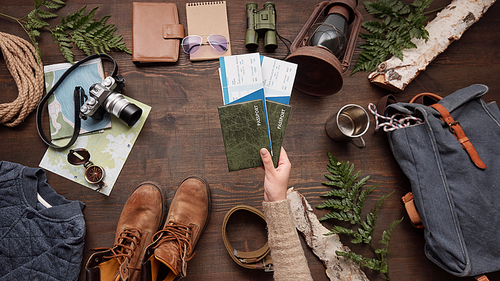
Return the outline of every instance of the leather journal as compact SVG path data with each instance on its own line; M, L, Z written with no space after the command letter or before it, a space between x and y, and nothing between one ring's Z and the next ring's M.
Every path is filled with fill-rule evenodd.
M216 51L208 44L203 45L195 52L190 55L190 60L195 61L210 60L217 59L222 56L231 56L231 44L229 32L226 1L206 1L200 2L186 3L186 7L187 29L188 35L200 35L206 42L206 37L213 34L222 35L228 40L227 52L221 53Z
M171 62L177 62L179 54L180 41L184 36L184 26L179 23L179 18L176 4L172 3L162 3L134 2L133 7L132 34L133 38L132 55L132 59L134 63Z

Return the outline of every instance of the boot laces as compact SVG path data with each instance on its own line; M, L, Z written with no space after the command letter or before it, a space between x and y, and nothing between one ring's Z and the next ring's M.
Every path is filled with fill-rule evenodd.
M136 228L127 228L122 232L117 240L117 243L111 248L101 248L112 251L112 255L103 257L109 259L116 258L121 266L126 260L130 261L135 252L135 250L140 243L142 234L140 230ZM140 268L135 268L128 265L127 268L134 270L140 270Z
M153 241L154 241L160 238L159 242L154 247L156 250L161 244L169 242L174 242L178 247L180 256L184 262L191 260L195 253L193 253L193 249L191 240L193 231L192 226L183 223L172 221L170 221L163 229L157 232L154 236Z

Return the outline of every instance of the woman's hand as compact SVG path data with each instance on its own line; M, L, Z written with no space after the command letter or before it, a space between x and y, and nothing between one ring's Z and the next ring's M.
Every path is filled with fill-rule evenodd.
M261 148L260 153L264 166L265 173L264 186L264 200L270 202L285 200L286 197L289 175L291 168L291 164L283 147L282 146L281 150L277 168L274 168L272 158L269 152L266 148Z

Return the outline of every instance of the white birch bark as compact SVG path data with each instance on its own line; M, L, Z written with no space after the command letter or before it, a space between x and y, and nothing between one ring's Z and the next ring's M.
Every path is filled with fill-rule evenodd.
M407 49L403 50L403 62L395 56L383 62L379 65L377 70L369 74L368 79L373 83L381 87L395 92L403 90L421 71L425 70L427 66L455 40L459 40L465 31L473 24L480 19L487 10L496 0L453 0L449 5L436 15L434 19L425 26L429 34L429 38L427 42L422 39L413 41L417 46L417 48Z
M326 273L331 281L367 281L369 280L357 264L350 260L337 255L334 251L348 251L349 249L342 244L337 234L327 236L323 235L330 231L322 225L313 212L313 210L307 201L304 196L290 188L286 197L290 200L290 205L294 221L296 227L303 235L308 245L313 251L316 256L322 261L326 268Z

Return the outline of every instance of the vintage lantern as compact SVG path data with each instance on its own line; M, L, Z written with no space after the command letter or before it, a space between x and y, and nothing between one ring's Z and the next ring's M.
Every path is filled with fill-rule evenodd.
M333 1L326 1L319 3L291 45L291 53L285 60L299 64L295 81L295 88L310 95L319 96L324 96L333 94L339 91L343 84L343 75L349 67L362 21L362 16L356 9L358 2L357 0L337 0Z

